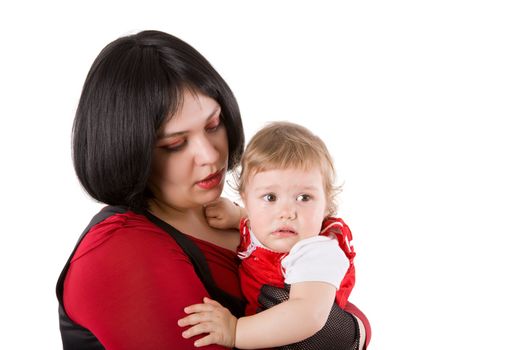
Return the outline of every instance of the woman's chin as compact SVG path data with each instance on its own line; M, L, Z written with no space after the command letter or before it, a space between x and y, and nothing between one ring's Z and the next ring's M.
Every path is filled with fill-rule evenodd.
M222 193L223 187L223 183L221 183L221 184L211 189L205 189L207 190L201 189L199 191L200 193L198 194L199 200L203 205L214 201L218 199Z

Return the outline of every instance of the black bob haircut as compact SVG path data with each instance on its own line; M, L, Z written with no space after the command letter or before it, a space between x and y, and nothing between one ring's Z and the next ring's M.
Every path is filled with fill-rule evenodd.
M244 148L244 133L239 109L235 97L226 83L205 58L187 43L169 34L157 31L144 31L137 34L120 38L107 45L96 58L88 74L83 87L73 126L72 143L74 167L79 180L86 191L97 201L111 205L118 205L139 211L147 209L147 200L152 196L147 184L150 176L153 152L159 127L180 107L185 89L201 93L216 100L221 107L221 118L226 127L229 149L228 170L234 168L238 163Z

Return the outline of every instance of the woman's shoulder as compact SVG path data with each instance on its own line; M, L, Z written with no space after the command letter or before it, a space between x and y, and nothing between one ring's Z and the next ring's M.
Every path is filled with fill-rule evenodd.
M73 257L72 262L90 255L98 253L112 254L114 250L121 254L125 251L130 251L138 254L147 252L152 249L160 252L165 249L176 249L182 251L170 236L151 222L143 215L128 210L127 212L114 214L101 222L93 226L81 241Z

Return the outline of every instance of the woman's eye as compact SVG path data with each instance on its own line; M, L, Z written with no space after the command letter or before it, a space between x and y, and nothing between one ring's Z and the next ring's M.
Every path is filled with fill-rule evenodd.
M181 140L173 143L171 143L163 147L166 150L170 152L175 152L180 150L186 145L186 141L185 140Z
M263 196L263 200L269 202L274 202L276 200L276 196L275 195L270 193L271 194L266 194Z
M299 194L301 195L297 196L297 200L300 201L305 202L310 200L311 198L311 196L307 194Z
M214 121L206 126L206 131L209 132L213 132L218 130L222 124L222 122L221 118L216 118L218 119Z

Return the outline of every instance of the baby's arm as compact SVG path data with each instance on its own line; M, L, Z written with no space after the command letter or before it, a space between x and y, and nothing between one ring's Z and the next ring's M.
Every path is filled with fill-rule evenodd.
M246 217L245 209L235 204L231 201L222 197L217 200L208 204L204 208L204 212L209 225L212 227L220 229L239 229L239 223L242 217Z
M280 346L297 342L310 337L322 328L326 322L335 298L336 289L333 285L323 282L301 282L291 286L289 300L257 314L236 320L227 310L214 301L206 300L204 304L195 304L184 309L190 315L178 321L180 326L194 326L183 332L183 336L187 338L204 333L211 333L195 342L195 346L201 346L215 343L225 346L234 346L240 349L254 349Z
M336 289L333 285L323 282L301 282L291 286L289 300L252 316L239 318L237 326L235 346L241 349L255 349L280 346L297 342L310 337L322 328L326 322L335 298Z

